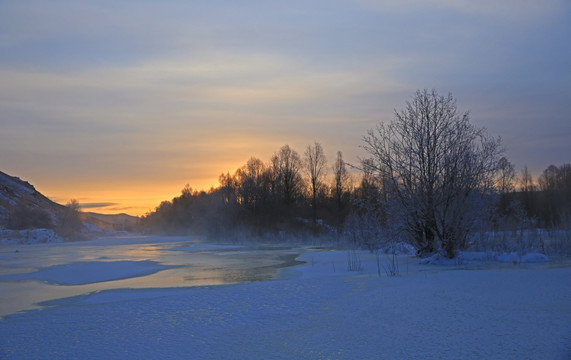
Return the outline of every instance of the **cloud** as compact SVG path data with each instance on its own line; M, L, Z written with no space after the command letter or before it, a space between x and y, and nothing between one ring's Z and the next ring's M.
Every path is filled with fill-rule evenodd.
M366 94L384 92L403 91L409 87L398 81L391 73L411 61L388 57L373 64L348 69L332 67L320 69L292 58L271 54L214 51L195 58L191 56L129 66L96 68L65 73L28 71L16 68L0 69L3 82L0 86L0 112L7 118L18 118L18 128L28 122L37 129L39 119L43 119L45 130L52 133L73 131L107 139L114 134L135 138L150 129L158 129L152 135L156 137L170 128L185 129L200 133L213 126L241 127L249 122L253 124L265 117L267 121L284 116L291 116L294 109L298 116L305 111L307 115L315 118L317 112L327 114L333 107L339 112L356 111L347 99L354 99ZM192 129L193 124L201 127Z
M94 202L92 203L80 203L80 208L83 209L103 208L106 208L117 205L119 204L112 202Z
M505 0L501 1L489 0L481 0L476 2L469 0L358 0L358 2L368 7L384 12L409 13L431 11L435 12L442 11L452 11L460 14L489 17L498 18L505 20L520 22L524 22L543 23L560 17L562 13L569 10L569 3L564 0L548 0L544 1L528 0Z

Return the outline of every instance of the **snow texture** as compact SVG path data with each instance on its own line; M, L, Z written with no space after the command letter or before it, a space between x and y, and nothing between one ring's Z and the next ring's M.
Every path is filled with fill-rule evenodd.
M0 358L5 359L118 359L436 359L571 359L571 268L538 267L532 270L514 266L509 270L467 270L447 266L419 265L417 258L400 256L400 277L378 276L375 254L356 252L363 264L362 271L347 271L347 251L310 251L301 254L304 265L283 269L278 280L246 283L234 285L163 289L125 289L104 291L50 302L46 308L11 315L0 321ZM133 264L125 262L116 272L125 275ZM388 256L382 255L381 262L388 262ZM71 266L60 270L75 271Z

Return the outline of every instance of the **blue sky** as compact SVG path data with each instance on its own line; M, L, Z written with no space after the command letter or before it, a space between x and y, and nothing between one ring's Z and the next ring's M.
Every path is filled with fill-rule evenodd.
M390 122L394 109L401 109L416 89L435 88L442 94L453 93L460 110L470 110L472 122L503 138L508 157L520 171L525 164L536 174L551 164L571 162L571 3L566 0L528 1L409 0L295 1L32 1L0 1L0 170L33 182L40 191L62 203L74 197L82 203L113 203L102 210L141 213L176 195L186 183L198 189L216 185L220 172L233 171L254 155L265 161L285 143L302 153L307 144L320 141L331 161L339 149L350 163L365 155L360 147L362 136L379 121Z

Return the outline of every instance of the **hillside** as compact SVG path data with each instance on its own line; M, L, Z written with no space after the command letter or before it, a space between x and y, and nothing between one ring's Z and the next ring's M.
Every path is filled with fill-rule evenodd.
M33 185L17 177L11 176L0 171L0 227L8 227L10 218L10 214L19 209L25 208L34 211L41 211L46 213L54 224L58 222L64 211L65 207L52 201L35 189Z
M61 233L61 227L69 225L70 221L69 214L66 207L51 200L36 190L34 186L28 182L0 171L0 229L22 229L49 228ZM86 227L91 231L99 229L105 231L132 231L137 222L138 218L125 214L107 215L89 212L79 212L79 218L81 222L96 225ZM75 224L75 230L82 232L88 231L82 224Z

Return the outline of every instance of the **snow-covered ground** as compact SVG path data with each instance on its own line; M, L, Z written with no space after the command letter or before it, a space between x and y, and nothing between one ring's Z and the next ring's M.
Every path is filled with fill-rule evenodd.
M30 284L39 284L53 292L74 290L76 296L55 295L43 308L6 316L0 322L0 359L100 358L105 359L393 359L571 359L571 268L565 263L514 264L505 262L500 268L483 266L484 270L454 265L422 265L413 257L402 256L398 258L400 276L386 277L385 270L391 262L388 256L382 254L379 274L375 255L364 252L328 251L308 248L255 248L196 244L183 239L127 238L68 245L34 245L24 248L0 247L0 292L21 283L31 285L24 292L38 291ZM189 287L177 276L199 270L195 278L203 276L206 268L202 262L217 261L216 265L229 268L243 276L226 276L233 285L213 285ZM78 269L82 265L103 272L89 284ZM297 253L305 265L282 268L278 260L288 259ZM359 271L348 271L348 259L358 257ZM42 250L48 256L31 268L32 259ZM258 278L252 275L269 268L274 276ZM208 275L201 279L219 283L220 278ZM51 271L48 284L40 281L46 273ZM30 281L9 279L19 274ZM30 295L14 293L13 297Z
M48 229L15 230L0 229L0 245L9 244L28 244L51 243L60 243L64 240L52 230Z

